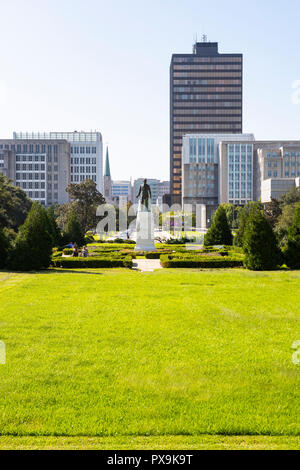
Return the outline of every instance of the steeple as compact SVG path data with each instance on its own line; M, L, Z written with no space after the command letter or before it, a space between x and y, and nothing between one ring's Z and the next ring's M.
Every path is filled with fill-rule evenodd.
M109 159L109 155L108 148L107 146L106 153L106 158L105 169L104 176L111 177L110 168Z

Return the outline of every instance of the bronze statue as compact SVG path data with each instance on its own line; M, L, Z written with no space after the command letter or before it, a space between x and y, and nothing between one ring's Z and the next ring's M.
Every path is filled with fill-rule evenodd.
M140 187L139 192L137 196L137 198L141 196L141 205L145 207L148 210L150 210L151 206L149 203L151 203L151 189L149 185L147 183L147 179L145 179L144 182L145 183L141 186Z

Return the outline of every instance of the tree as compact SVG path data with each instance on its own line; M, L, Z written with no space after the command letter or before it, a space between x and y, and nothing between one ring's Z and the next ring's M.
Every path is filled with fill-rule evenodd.
M8 238L5 233L1 225L0 227L0 269L4 268L6 267L7 261L10 245Z
M75 208L78 219L81 224L85 233L89 229L96 227L97 223L96 210L98 206L105 203L105 200L101 193L97 189L97 187L95 182L91 180L85 180L78 184L73 183L69 184L66 190L70 196L73 203L73 208Z
M287 241L288 233L290 227L292 226L296 212L297 204L292 204L290 205L284 205L282 208L282 212L278 219L278 221L276 225L275 226L275 232L277 236L280 241L281 246L285 245Z
M274 233L272 227L260 210L255 209L249 214L247 221L243 238L243 249L245 253L245 257L244 266L249 269L257 271L264 270L271 270L276 269L282 260L281 252L278 246L275 234Z
M238 219L240 211L243 208L239 206L234 206L233 204L227 203L223 203L222 206L225 210L229 226L234 229L237 228L238 224Z
M264 204L264 215L271 225L274 228L277 223L280 216L282 212L279 201L277 199L271 198L270 202Z
M47 221L49 234L51 235L52 241L52 246L55 247L59 246L61 241L61 233L56 221L54 214L54 209L53 207L49 207L46 211Z
M75 210L72 210L69 214L67 220L65 228L64 237L65 240L71 242L76 242L79 246L83 244L84 240L84 235L81 224L80 223L77 217Z
M280 202L281 209L284 206L293 204L298 203L300 202L300 189L299 187L297 188L292 188L291 190L281 197Z
M4 227L17 231L19 227L23 224L32 205L32 201L28 198L26 194L21 188L13 186L12 181L1 174L0 175L0 224Z
M230 227L229 227L224 207L219 206L214 215L212 225L206 234L204 238L204 246L221 245L232 245L233 238Z
M243 245L243 238L246 225L248 217L252 212L253 211L262 209L262 206L260 202L251 202L253 201L249 202L241 209L239 213L238 224L238 228L236 232L236 234L234 238L234 245L237 246L242 247Z
M16 270L29 271L47 268L50 264L52 249L52 240L48 230L48 226L46 212L44 208L36 202L34 202L24 224L20 228L12 250L11 250L8 262L10 268Z
M294 269L300 269L300 204L298 204L297 207L293 222L291 226L288 231L287 242L285 247L283 251L287 266Z

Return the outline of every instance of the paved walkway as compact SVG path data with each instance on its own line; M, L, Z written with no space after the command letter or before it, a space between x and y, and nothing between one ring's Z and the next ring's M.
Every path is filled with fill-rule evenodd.
M133 268L142 272L152 272L157 269L162 269L162 267L159 259L135 259L137 260L133 260Z

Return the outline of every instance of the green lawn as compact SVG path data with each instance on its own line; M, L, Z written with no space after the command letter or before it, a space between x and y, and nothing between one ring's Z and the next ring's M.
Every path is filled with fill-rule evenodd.
M159 448L201 448L202 443L207 448L250 448L300 448L300 425L299 414L300 392L300 367L292 363L292 343L300 338L300 272L255 273L242 270L199 271L195 270L162 270L151 274L118 269L110 270L50 271L38 274L16 274L0 272L0 339L7 344L7 364L0 366L0 440L0 446L22 447L24 440L34 449L37 438L42 446L52 448L54 442L70 442L69 447L80 448L82 441L90 448L110 448L111 442L130 448L146 448L150 441ZM41 436L66 436L59 438Z

